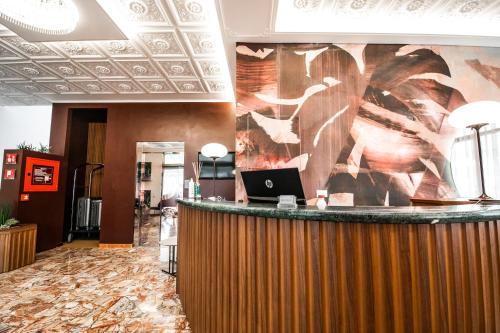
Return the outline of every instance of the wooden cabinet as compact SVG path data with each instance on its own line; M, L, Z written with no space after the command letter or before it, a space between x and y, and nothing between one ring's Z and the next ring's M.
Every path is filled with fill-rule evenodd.
M7 229L0 229L0 273L7 272L31 264L35 261L36 240L37 228L36 224L26 224L24 225L20 225Z

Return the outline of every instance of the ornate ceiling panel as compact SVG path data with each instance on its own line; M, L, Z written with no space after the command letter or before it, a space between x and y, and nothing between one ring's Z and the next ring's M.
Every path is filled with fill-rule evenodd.
M46 104L51 102L154 101L204 100L231 101L234 97L215 7L213 0L88 0L99 2L127 36L128 40L112 41L28 42L0 25L0 105L23 105Z

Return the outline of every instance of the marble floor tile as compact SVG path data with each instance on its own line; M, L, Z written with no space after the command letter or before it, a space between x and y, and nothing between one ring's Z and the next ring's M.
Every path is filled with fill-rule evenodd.
M175 279L160 271L159 247L140 247L131 249L58 248L38 254L35 264L8 273L0 274L0 323L9 327L8 332L30 333L39 332L182 332L190 332L189 326L175 292Z

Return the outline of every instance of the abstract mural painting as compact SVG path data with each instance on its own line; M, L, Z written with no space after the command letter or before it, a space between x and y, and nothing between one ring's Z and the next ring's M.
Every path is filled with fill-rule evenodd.
M440 198L457 196L450 172L449 154L456 132L447 122L447 116L456 108L466 103L479 100L500 100L500 48L444 46L366 44L264 44L238 43L237 48L237 80L236 162L239 170L249 170L292 167L299 167L307 199L314 198L317 189L327 189L337 204L373 205L409 205L411 197ZM237 199L244 199L245 193L241 181L237 181Z

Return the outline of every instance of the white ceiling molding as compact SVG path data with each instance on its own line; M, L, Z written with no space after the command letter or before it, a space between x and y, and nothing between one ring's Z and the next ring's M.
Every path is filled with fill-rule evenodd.
M234 101L234 95L214 0L97 0L126 36L128 40L29 42L5 27L0 26L0 105L26 105L55 103L104 102ZM92 3L96 0L81 0Z
M375 43L388 44L395 43L482 46L500 47L500 0L444 0L438 2L434 0L404 0L400 1L380 0L344 0L340 1L326 0L219 0L219 9L225 41L234 50L234 42L275 43ZM392 7L394 12L398 13L405 5L411 8L410 3L414 4L423 2L422 9L427 8L429 3L434 3L435 7L422 13L418 19L418 24L426 29L435 17L439 15L448 15L444 12L439 12L439 7L452 11L462 30L454 29L447 34L441 33L437 30L431 35L428 30L416 30L412 33L401 33L404 28L399 25L394 25L391 30L384 32L377 32L377 25L370 26L362 32L347 28L353 25L360 25L371 15L378 15L390 23L395 14L390 11ZM371 3L362 14L353 19L349 18L349 23L336 30L329 27L320 31L314 31L315 24L319 25L321 15L326 16L326 12L319 15L314 15L322 12L322 6L326 4L348 7L353 2ZM277 20L279 15L279 7L283 5L295 8L295 4L306 9L298 10L294 20L290 19L288 31L276 31ZM480 36L473 33L479 28L470 24L471 19L481 23L487 33ZM330 11L327 17L329 22L334 22L341 19L344 14L334 13ZM478 3L474 10L470 10L466 3ZM459 16L461 5L468 11ZM439 24L447 24L442 18ZM241 11L246 15L235 15ZM466 29L471 29L468 34ZM488 2L488 6L483 5Z
M280 0L278 4L274 26L276 32L344 33L404 34L500 37L500 0L494 0L390 0Z

